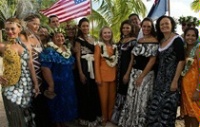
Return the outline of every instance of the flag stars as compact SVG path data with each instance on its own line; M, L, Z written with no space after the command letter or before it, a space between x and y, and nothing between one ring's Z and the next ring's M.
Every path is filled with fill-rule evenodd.
M74 0L75 4L78 4L83 2L87 0Z

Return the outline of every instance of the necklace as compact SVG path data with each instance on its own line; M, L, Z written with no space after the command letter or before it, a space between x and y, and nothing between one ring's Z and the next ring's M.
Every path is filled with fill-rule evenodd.
M198 44L194 46L191 50L189 54L189 57L186 59L186 63L184 68L182 72L181 71L181 76L185 76L186 74L189 70L194 61L195 53L195 52L197 49L198 47L199 49L199 44Z
M104 59L105 57L106 62L110 67L114 67L117 63L118 59L118 53L117 46L116 45L112 45L113 51L114 49L114 54L111 56L108 55L108 52L106 47L107 47L105 43L101 42L98 42L99 45L101 49L101 55Z
M167 38L163 38L161 42L165 42L169 40L171 38L172 34L172 32Z
M67 59L71 56L71 52L70 48L67 48L64 44L64 49L65 47L66 51L61 51L63 50L52 42L48 42L47 45L47 47L50 47L54 49L65 58Z

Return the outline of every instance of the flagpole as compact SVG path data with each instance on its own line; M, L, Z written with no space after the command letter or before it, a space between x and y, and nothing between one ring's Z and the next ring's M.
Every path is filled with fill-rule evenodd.
M93 34L94 33L93 28L94 27L93 24L94 26L93 21L93 15L92 8L93 8L92 4L92 0L90 0L91 12L91 16L92 22L91 23L92 27L91 34Z
M170 16L171 15L170 10L170 0L168 0L168 16Z

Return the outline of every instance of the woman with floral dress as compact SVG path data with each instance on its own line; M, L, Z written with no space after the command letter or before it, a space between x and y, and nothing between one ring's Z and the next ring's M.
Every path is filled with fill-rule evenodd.
M83 18L79 21L78 26L78 30L77 37L75 45L76 51L77 49L76 56L77 64L80 80L81 83L77 85L78 107L79 115L79 123L86 126L93 127L97 126L100 121L101 117L101 111L100 102L97 85L95 82L94 63L94 40L91 36L87 35L89 34L89 20L85 18Z
M26 35L21 35L22 27L20 20L16 18L10 18L5 21L5 31L8 36L8 42L6 43L1 43L0 46L0 51L3 55L3 60L4 70L3 75L4 76L0 77L0 81L2 85L2 95L3 99L9 127L35 127L34 114L31 108L31 103L33 95L33 88L34 86L36 97L39 93L38 83L37 81L35 72L32 61L31 52L31 47L22 43L25 41L29 41L27 40L23 40L23 41L19 38L19 34L20 36L24 36Z
M131 61L131 51L134 46L136 43L137 33L137 29L135 32L136 27L133 26L130 20L126 20L121 23L120 31L121 35L121 38L118 44L117 43L118 49L118 56L117 75L117 86L116 99L112 117L112 122L116 124L118 123L121 112L122 109L124 104L127 92L129 77L131 69L128 69L129 65L129 64L133 64L133 61ZM138 28L139 30L139 27Z
M155 31L152 20L148 18L146 18L142 21L141 25L142 31L144 35L142 38L140 38L134 47L132 51L132 53L131 57L134 61L134 65L133 65L130 77L130 81L128 87L126 99L124 106L122 110L121 115L119 121L119 125L123 127L144 127L146 123L147 109L148 104L152 94L154 79L154 72L153 67L155 63L156 59L157 52L158 46L158 42L156 38L155 37Z
M57 95L55 96L54 96L48 100L48 105L50 113L51 120L55 125L55 127L65 127L65 122L67 122L73 120L78 117L77 116L77 102L75 89L73 75L73 70L72 66L74 63L74 58L72 57L70 47L67 47L64 45L65 39L63 34L62 31L57 31L55 30L52 34L52 41L54 42L49 42L47 43L47 47L44 49L40 55L41 66L43 75L45 80L45 84L49 87L47 88L49 92L53 92Z
M180 75L184 65L184 45L183 41L181 37L175 33L175 30L176 24L172 17L168 16L162 16L157 20L156 25L158 41L160 42L158 51L158 70L154 88L153 95L148 111L148 115L147 126L150 127L175 127L175 122L178 104L179 104L180 94Z
M182 111L181 113L184 117L185 123L185 127L199 127L200 117L200 104L199 100L200 96L200 86L199 88L200 80L200 64L199 51L200 47L198 43L196 43L196 41L198 38L199 31L195 28L187 28L184 33L184 39L187 45L186 48L185 52L186 56L186 63L184 69L181 74L183 76L182 83L181 91L182 93L182 100L181 107Z

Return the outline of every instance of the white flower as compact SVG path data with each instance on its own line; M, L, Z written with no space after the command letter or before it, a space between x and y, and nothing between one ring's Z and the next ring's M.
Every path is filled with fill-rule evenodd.
M65 45L64 47L66 50L67 51L62 51L62 49L60 48L52 42L48 42L47 45L47 47L51 47L55 49L58 53L62 55L63 57L68 59L71 55L71 51L69 47L68 49Z
M189 58L186 59L186 64L188 64L192 65L194 61L194 59L189 57Z
M116 45L112 45L112 47L115 51L114 55L110 56L108 54L106 46L103 42L98 42L99 46L102 47L103 47L103 53L100 55L104 58L105 58L107 64L111 67L112 67L116 66L118 58L116 57L118 57L118 53L117 46Z
M62 51L59 47L59 49L57 49L57 52L62 53Z

